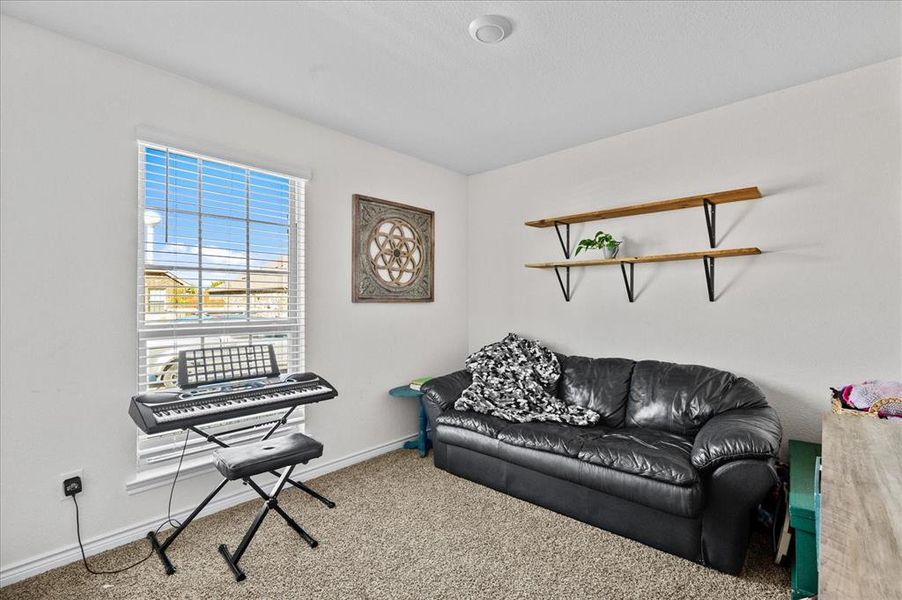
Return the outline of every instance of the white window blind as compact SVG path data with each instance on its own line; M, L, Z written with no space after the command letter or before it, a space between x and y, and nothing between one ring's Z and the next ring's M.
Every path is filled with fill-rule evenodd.
M138 258L138 391L177 385L178 351L195 348L257 344L273 344L282 373L304 371L304 179L150 143L139 141L140 232ZM178 460L184 438L183 431L149 436L138 433L138 471L162 467ZM219 423L211 431L260 424L258 428L232 434L228 444L258 438L264 422L273 421L274 412ZM204 459L213 447L195 435L188 443L186 461ZM298 409L291 424L302 428L303 410Z

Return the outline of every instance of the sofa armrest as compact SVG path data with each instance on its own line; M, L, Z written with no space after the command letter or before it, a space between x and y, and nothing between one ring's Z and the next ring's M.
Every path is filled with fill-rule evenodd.
M746 459L766 459L776 456L779 449L782 436L782 428L775 410L768 406L728 410L708 420L696 436L691 454L691 462L699 470L707 470L735 460Z
M434 430L436 417L446 410L453 408L454 404L461 394L472 382L472 375L467 370L460 370L449 374L429 380L422 387L423 395L422 399L430 425Z
M738 575L741 571L744 563L756 507L779 480L773 465L774 459L755 459L751 460L734 460L708 472L705 477L706 495L706 505L702 518L702 537L701 544L704 564L729 574Z

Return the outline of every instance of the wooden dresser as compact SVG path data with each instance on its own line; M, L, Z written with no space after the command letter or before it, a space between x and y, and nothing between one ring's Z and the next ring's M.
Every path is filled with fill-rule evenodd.
M824 417L820 515L819 600L865 599L870 600L897 600L902 598L902 423L864 417L829 414Z

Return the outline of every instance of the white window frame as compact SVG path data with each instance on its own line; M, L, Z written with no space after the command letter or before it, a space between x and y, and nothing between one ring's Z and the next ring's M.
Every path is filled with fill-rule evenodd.
M290 364L279 364L282 373L305 371L305 257L304 244L305 190L309 176L292 175L254 165L237 162L138 138L138 195L137 312L138 334L136 376L139 392L146 388L142 358L146 356L148 340L230 335L288 334ZM247 302L248 318L244 324L215 322L203 323L147 323L144 318L145 312L152 314L145 295L145 268L159 265L145 265L145 148L150 148L284 178L289 181L289 202L288 319L250 319L250 297ZM165 484L175 472L185 441L185 432L178 431L149 435L137 430L136 479L125 486L130 493ZM274 419L274 412L224 421L204 428L213 433L255 424L255 428L221 436L222 440L231 445L258 439ZM209 471L212 467L211 451L217 447L194 434L188 438L181 472L188 476ZM304 430L305 412L300 406L281 430L280 434Z

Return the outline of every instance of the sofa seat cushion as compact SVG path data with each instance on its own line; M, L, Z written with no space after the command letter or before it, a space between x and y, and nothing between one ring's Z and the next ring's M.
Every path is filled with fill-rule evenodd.
M612 431L595 438L585 440L578 454L579 459L592 464L652 479L677 486L690 486L699 482L699 474L691 462L692 440L686 437L658 430L638 428L627 428Z
M436 428L434 436L435 440L444 444L460 447L493 457L500 457L500 449L501 443L495 438L467 429L445 425L441 425Z
M466 411L448 410L439 415L435 421L437 426L447 426L460 428L475 432L492 438L496 438L500 432L507 427L512 425L512 423L494 416L484 414L473 411Z
M585 428L552 422L529 422L527 423L511 424L503 429L498 435L499 441L515 446L548 452L570 457L576 457L580 451L585 440L607 433L611 429L601 426L589 427Z
M484 449L470 448L502 459L510 463L536 471L543 474L580 485L674 515L690 518L696 517L702 512L704 495L701 483L679 486L593 464L574 457L512 445L498 440L493 440L467 432L463 432L498 445L489 452ZM605 511L605 506L589 506L589 510Z
M702 482L697 482L690 485L676 485L647 477L625 472L583 461L579 461L582 465L579 482L584 486L672 514L693 519L702 513L704 506L704 492ZM597 510L605 510L601 505Z

